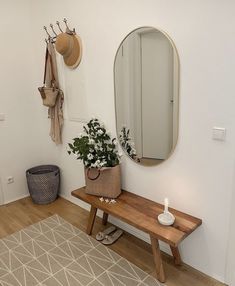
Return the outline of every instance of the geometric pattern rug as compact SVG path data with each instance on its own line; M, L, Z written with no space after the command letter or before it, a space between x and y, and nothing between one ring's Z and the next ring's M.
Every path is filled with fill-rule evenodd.
M161 284L155 279L110 249L86 234L57 215L54 215L0 240L0 286L78 286L82 285L97 286L121 286L125 285L130 286L160 286Z

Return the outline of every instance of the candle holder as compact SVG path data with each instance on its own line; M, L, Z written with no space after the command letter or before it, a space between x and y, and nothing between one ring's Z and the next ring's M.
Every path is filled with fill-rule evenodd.
M174 223L175 219L174 215L168 211L169 212L165 212L159 215L158 216L158 220L160 224L168 226L172 225Z
M175 219L174 215L168 211L168 207L169 203L168 198L165 198L164 203L164 212L162 214L158 215L158 220L160 224L168 226L172 225L174 223Z

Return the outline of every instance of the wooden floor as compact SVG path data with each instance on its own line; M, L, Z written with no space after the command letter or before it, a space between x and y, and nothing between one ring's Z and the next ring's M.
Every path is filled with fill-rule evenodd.
M0 207L0 238L11 234L27 226L37 222L56 213L85 232L89 213L85 210L74 204L64 199L60 198L50 205L37 205L32 202L30 198L26 198ZM137 238L130 234L125 233L111 248L119 254L127 259L148 273L155 276L154 269L154 262L150 245ZM163 262L167 277L166 284L168 286L218 286L225 285L197 271L186 265L178 266L174 266L172 258L164 253L163 255ZM101 223L101 219L97 218L94 228L93 235L104 228Z

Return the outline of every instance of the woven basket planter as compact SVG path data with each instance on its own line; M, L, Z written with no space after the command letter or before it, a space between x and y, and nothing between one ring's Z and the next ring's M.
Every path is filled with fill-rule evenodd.
M52 202L57 198L59 190L60 184L60 172L59 167L58 167L54 165L42 165L30 169L26 171L26 175L29 192L31 196L34 203L41 204L48 204Z
M120 165L118 165L114 167L105 167L100 169L94 168L85 169L85 171L86 193L89 194L102 197L109 198L117 198L121 193Z

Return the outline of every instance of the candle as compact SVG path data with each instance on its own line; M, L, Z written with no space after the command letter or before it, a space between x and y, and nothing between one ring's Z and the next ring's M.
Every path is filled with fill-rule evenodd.
M168 213L168 208L169 202L168 198L165 198L164 201L164 213Z

